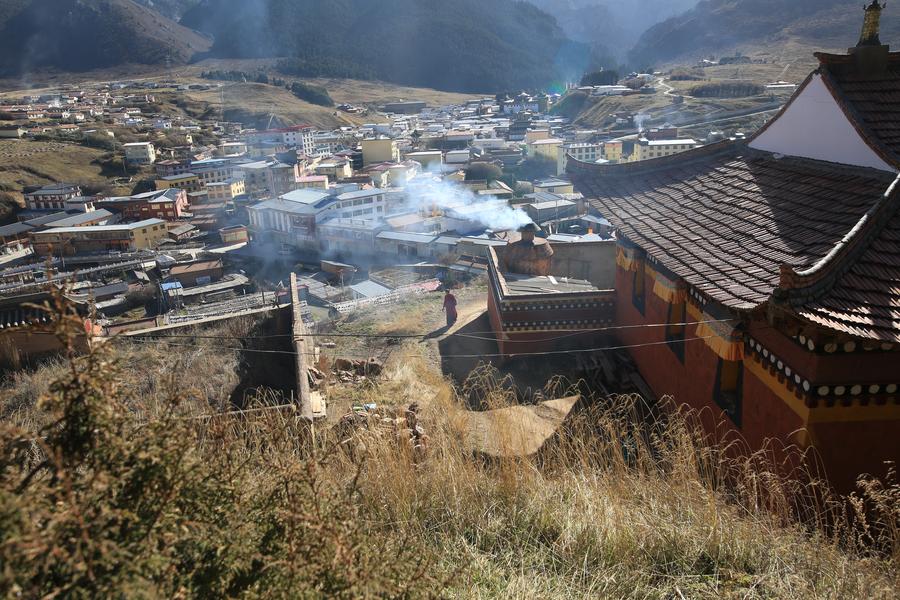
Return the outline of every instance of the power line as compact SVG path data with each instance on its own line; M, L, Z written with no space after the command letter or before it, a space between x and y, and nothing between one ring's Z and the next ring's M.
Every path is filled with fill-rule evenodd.
M581 349L532 352L516 352L507 354L493 353L441 355L441 358L475 358L544 356L606 351L674 344L709 339L716 336L707 336L643 343ZM272 354L278 354L296 356L297 352L286 350L271 350L249 349L241 347L226 347L216 346L215 348L221 350L229 350L253 353ZM165 343L173 347L206 348L213 348L213 346L204 346L188 344L175 344L162 339L145 340L130 338L120 338L129 339L137 343ZM398 356L420 357L420 354L407 353ZM308 356L316 356L316 353L303 353ZM373 356L369 354L356 356ZM350 353L346 355L354 355Z
M674 327L726 322L733 319L717 319L711 320L684 322L636 324L567 330L566 336L584 333L643 328ZM339 333L306 333L298 337L311 338L350 338L373 339L417 339L424 338L435 332L408 334L377 334L355 333ZM162 335L165 333L160 331L160 335L148 334L123 336L131 339L168 337L175 338L204 339L232 339L241 340L287 338L293 338L294 334L277 334L258 336L243 336L176 334ZM446 333L443 337L457 336L464 337L469 337L477 335L493 335L497 332L491 331L463 332Z

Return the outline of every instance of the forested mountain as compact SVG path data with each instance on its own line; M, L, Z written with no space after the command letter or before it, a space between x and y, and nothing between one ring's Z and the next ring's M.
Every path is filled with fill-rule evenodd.
M207 50L210 42L202 36L131 0L1 0L0 5L0 74L19 74L46 67L75 71L106 67L127 63L158 64L187 62L195 53Z
M461 91L486 92L544 86L556 80L576 78L589 64L589 48L569 40L551 17L529 3L506 0L278 0L204 0L185 14L181 24L212 35L215 41L210 55L220 57L295 57L296 74L319 74L324 66L336 76L367 76L398 83Z
M632 63L649 64L669 62L677 59L696 58L741 49L745 51L766 47L779 48L787 44L814 49L839 49L854 45L860 32L863 16L863 3L856 0L703 0L694 9L657 24L645 32L631 53ZM882 40L887 42L900 38L900 18L887 12L882 19ZM888 5L887 11L895 10Z

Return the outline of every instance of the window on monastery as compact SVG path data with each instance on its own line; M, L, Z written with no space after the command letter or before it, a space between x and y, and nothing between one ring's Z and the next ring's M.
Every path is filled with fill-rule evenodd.
M684 363L685 349L685 338L686 326L682 324L686 322L686 304L683 300L679 302L670 302L668 308L666 332L666 340L668 345L680 362Z
M714 394L714 399L716 403L728 416L736 426L741 427L742 407L742 392L743 366L742 361L731 361L720 358L718 362Z
M643 315L645 314L645 272L643 260L637 262L637 267L633 274L632 297L632 301L635 308Z

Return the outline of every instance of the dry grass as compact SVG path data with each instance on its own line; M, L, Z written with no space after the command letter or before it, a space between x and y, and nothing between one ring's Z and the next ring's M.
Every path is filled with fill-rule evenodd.
M299 99L286 89L265 84L250 83L217 82L203 80L204 84L214 86L221 83L223 87L202 91L183 92L189 100L201 101L219 110L235 111L242 115L249 115L263 119L273 114L283 123L289 125L308 123L318 128L329 129L338 127L360 125L363 121L363 117L344 113L335 109L315 105Z
M92 184L104 184L109 181L102 173L102 167L95 162L104 155L104 151L75 144L55 142L42 142L22 140L0 140L0 185L19 191L25 186L42 185L53 182L72 182Z
M474 456L466 442L465 408L452 387L425 361L410 361L391 372L396 383L431 393L419 417L428 435L426 454L413 450L403 427L378 417L352 429L316 426L315 435L292 414L275 411L198 422L181 420L177 395L157 410L124 411L146 393L119 385L118 349L105 344L98 353L75 361L41 401L59 424L43 430L44 441L35 449L33 434L3 427L2 443L8 451L0 463L0 498L6 526L0 529L0 557L8 565L0 574L0 591L30 596L65 593L76 596L416 597L817 598L895 598L900 588L900 486L869 483L849 505L830 499L818 489L776 477L759 455L747 460L707 441L691 415L667 413L655 418L633 397L597 399L592 408L571 417L535 457L497 460ZM488 406L508 407L514 399L487 371L470 383ZM372 386L367 396L380 404L398 404L396 386ZM560 383L545 392L557 396Z

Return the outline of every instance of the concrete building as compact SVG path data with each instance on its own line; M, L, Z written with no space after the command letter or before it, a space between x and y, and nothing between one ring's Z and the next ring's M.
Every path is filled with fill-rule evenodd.
M154 145L150 142L135 142L123 144L125 159L128 164L133 165L146 165L153 164L156 160L156 150Z
M249 229L254 240L287 245L306 250L318 250L317 226L329 214L334 214L332 208L336 201L335 197L325 192L314 190L295 190L276 199L267 200L248 207Z
M209 200L214 202L217 201L232 202L237 198L245 194L245 185L243 179L232 178L222 182L210 183L206 185Z
M557 161L557 175L563 175L566 171L567 162L570 157L581 162L597 162L597 160L602 159L602 145L598 143L585 143L571 143L561 145L558 150Z
M103 198L98 200L96 205L120 214L121 220L143 220L152 218L172 221L182 217L188 206L188 197L186 191L176 188L147 192L130 196Z
M158 178L155 182L157 190L163 190L171 188L175 188L182 189L189 193L199 191L204 187L199 177L192 173L186 172L178 175L171 175Z
M392 139L384 137L376 138L362 140L361 144L363 157L363 166L367 166L379 163L396 162L400 162L401 158L399 149L396 142Z
M644 138L635 141L634 150L629 160L632 161L639 161L669 156L690 150L695 148L700 144L692 139L657 139L651 140Z
M81 196L81 190L79 186L71 184L60 183L46 185L37 190L24 194L27 209L32 210L61 210L66 208L66 202L76 197Z
M155 248L167 235L166 223L162 220L154 218L128 224L54 228L30 234L34 251L38 255L70 256L85 253L105 251L120 251L124 252Z
M541 139L526 143L526 148L527 156L531 158L540 157L557 162L559 149L563 145L563 140L554 138Z

